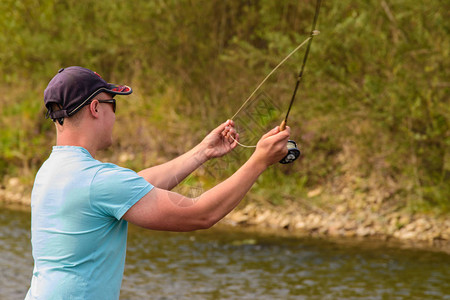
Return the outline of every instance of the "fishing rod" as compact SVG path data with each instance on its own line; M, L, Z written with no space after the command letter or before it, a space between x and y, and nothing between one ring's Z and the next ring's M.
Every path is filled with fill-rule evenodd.
M287 111L286 115L284 119L280 125L280 131L285 130L289 114L296 96L297 91L301 81L308 56L310 50L311 44L313 37L321 33L315 29L318 17L321 4L322 0L317 0L316 5L312 28L309 37L299 45L280 62L261 82L245 101L233 116L230 120L233 120L252 98L259 89L276 70L296 52L303 46L307 43L307 48L303 60L299 75L298 75L294 91ZM285 164L290 163L294 161L299 157L301 153L297 146L296 142L290 139L287 144L288 153L279 163ZM250 146L242 144L238 141L232 137L233 140L241 146L247 148L254 148L257 146Z
M312 41L314 36L320 34L316 29L316 25L318 17L321 4L321 0L316 0L316 6L315 13L312 27L310 35L301 68L299 73L291 100L285 117L279 126L281 131L285 130L287 123L290 111L295 100L298 88L302 79L304 70L310 49ZM295 141L289 140L287 144L288 153L279 163L286 164L291 163L297 159L301 154L300 150L299 150Z

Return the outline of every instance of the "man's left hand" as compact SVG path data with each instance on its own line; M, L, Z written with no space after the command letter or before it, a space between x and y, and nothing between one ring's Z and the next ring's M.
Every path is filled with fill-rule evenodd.
M205 137L201 143L204 150L204 153L208 159L220 157L228 153L237 146L237 142L239 138L239 135L236 131L234 127L234 122L231 120L227 120L212 131Z

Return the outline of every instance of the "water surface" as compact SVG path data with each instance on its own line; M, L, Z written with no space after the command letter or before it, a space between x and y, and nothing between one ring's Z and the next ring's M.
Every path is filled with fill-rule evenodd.
M450 299L450 255L441 252L398 248L382 242L340 242L329 240L306 238L291 238L240 230L235 228L219 226L209 230L189 233L169 233L149 231L130 225L126 266L120 299L446 299ZM26 211L10 210L0 205L0 273L2 277L0 284L0 299L23 299L29 286L33 266L30 241L30 214Z

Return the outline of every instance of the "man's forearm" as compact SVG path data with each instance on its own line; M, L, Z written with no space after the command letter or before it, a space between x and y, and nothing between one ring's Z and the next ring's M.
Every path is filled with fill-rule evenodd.
M201 165L208 160L208 158L203 147L199 144L188 152L166 163L145 169L137 173L153 185L159 188L170 190L178 184Z
M202 215L207 216L211 221L211 223L215 223L221 219L237 206L261 174L266 168L268 167L254 159L250 158L243 166L230 177L218 185L204 193L196 199L196 206L202 213Z

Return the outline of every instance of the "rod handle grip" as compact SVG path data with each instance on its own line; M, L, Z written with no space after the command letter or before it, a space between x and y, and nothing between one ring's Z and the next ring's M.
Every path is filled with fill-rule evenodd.
M280 131L284 131L286 128L286 122L287 121L283 120L279 127L280 129Z

